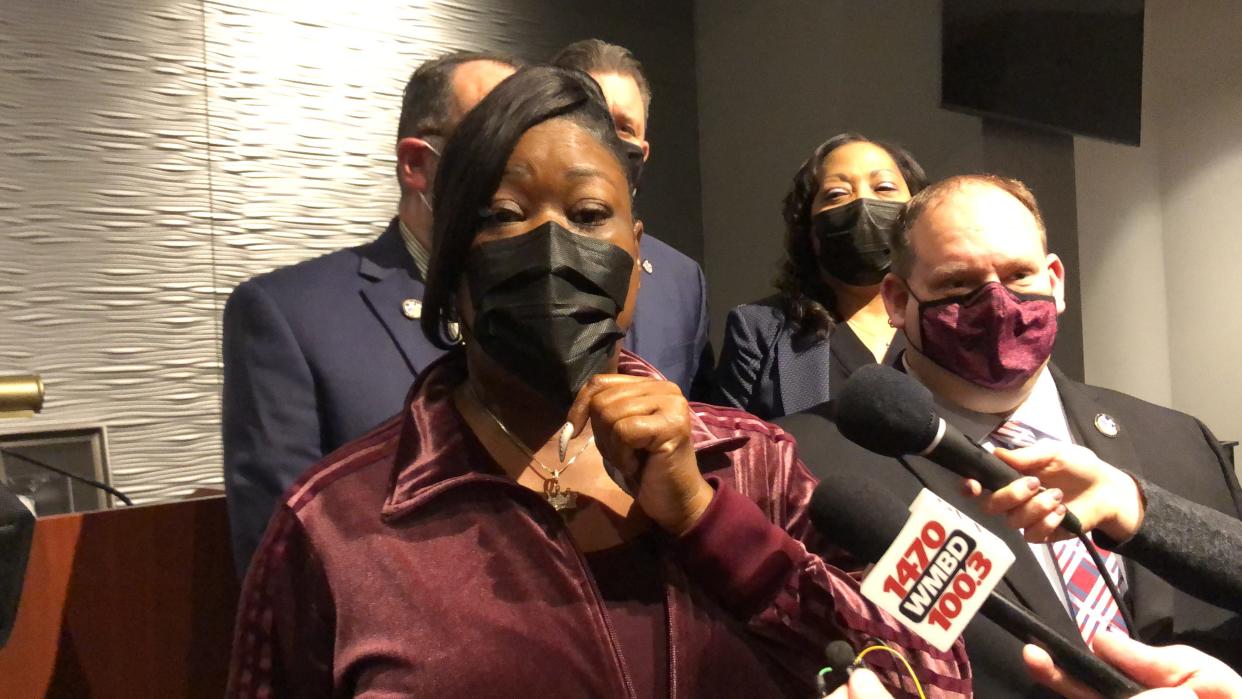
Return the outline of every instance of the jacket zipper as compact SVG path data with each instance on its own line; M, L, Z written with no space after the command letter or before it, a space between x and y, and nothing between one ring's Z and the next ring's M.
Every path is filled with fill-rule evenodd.
M637 699L632 679L625 664L616 636L610 621L593 573L586 562L584 555L575 547L569 537L567 527L561 525L558 534L562 547L566 546L571 550L590 589L594 608L597 613L598 620L602 622L607 634L607 639L614 658L616 668L622 679L628 699ZM545 507L552 511L551 506L544 503Z
M674 633L673 625L674 607L674 595L675 587L672 583L672 567L662 554L661 561L664 568L665 581L664 585L665 593L666 639L666 651L668 667L668 699L678 699L676 668L677 664L676 659L676 648L673 641Z

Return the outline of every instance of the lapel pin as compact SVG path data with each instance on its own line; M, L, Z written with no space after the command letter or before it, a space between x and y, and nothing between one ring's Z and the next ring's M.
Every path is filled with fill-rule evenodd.
M641 265L644 271L648 274L653 274L653 266L650 259L644 259Z
M1120 429L1119 425L1113 417L1104 413L1098 413L1094 419L1094 424L1097 430L1102 434L1111 438L1116 437L1119 433Z
M407 299L402 302L402 312L407 319L414 320L421 318L422 303L419 299Z

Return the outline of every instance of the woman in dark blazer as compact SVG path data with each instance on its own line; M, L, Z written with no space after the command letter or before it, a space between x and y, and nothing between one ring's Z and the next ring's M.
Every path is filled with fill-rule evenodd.
M890 265L886 238L902 205L927 184L923 169L906 150L849 132L832 137L818 146L797 172L783 204L786 255L775 283L778 293L730 311L717 376L716 403L740 408L766 419L797 412L825 401L862 364L895 359L905 340L895 336L879 293L879 284Z

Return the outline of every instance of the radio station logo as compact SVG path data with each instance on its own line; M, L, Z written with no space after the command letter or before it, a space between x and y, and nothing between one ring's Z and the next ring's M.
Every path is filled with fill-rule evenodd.
M975 595L980 583L989 576L992 566L990 560L980 551L974 538L957 528L947 532L943 524L933 520L925 523L918 537L913 540L896 564L895 572L884 579L883 590L899 597L898 610L909 620L916 623L927 622L948 630L954 618L961 614L965 602Z

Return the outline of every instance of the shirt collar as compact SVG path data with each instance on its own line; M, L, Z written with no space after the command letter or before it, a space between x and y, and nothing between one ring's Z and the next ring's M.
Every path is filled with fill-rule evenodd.
M415 265L422 279L426 281L430 255L428 250L398 217L398 222L402 239L406 249L415 262Z
M433 363L419 375L407 399L400 437L395 452L394 477L380 515L387 521L402 517L417 508L420 504L449 488L469 483L493 481L520 487L502 473L466 424L452 400L453 389L466 377L464 351L459 349L450 352ZM696 454L732 451L743 446L750 438L743 436L718 436L691 410L691 434ZM617 373L664 379L655 367L622 348Z

